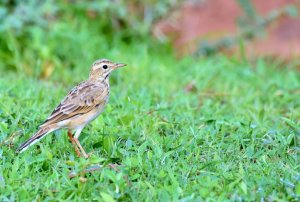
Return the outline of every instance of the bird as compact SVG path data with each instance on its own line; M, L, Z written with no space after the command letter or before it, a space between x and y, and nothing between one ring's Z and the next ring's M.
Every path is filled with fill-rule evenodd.
M50 133L60 129L67 129L69 138L74 147L76 152L80 158L81 154L84 158L88 158L89 156L82 147L78 139L84 127L100 115L108 101L110 92L109 78L112 72L118 68L126 66L126 64L120 63L115 63L107 59L100 59L93 62L88 79L80 83L71 90L50 115L39 127L38 131L17 148L16 152L21 153ZM76 133L73 135L73 130Z

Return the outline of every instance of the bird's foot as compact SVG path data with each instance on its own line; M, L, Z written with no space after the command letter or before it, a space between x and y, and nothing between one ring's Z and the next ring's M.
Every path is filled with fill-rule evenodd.
M94 152L92 151L93 152L90 152L87 154L84 152L83 156L85 156L83 157L87 159L92 156Z
M117 167L124 166L119 164L114 164L110 163L109 165L108 163L108 167L109 167L117 172L120 172L119 168Z

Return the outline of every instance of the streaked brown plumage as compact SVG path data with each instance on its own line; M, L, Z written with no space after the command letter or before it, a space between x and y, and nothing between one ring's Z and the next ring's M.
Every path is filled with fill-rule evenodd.
M102 59L94 62L90 72L89 79L81 83L72 89L68 94L54 110L45 122L41 124L37 133L21 145L17 150L18 153L25 151L30 146L51 132L63 128L68 129L68 135L72 143L74 144L77 154L80 155L79 149L85 158L89 158L79 142L78 139L83 128L90 122L100 115L108 100L109 96L109 77L111 72L116 69L125 65L126 64L114 63L106 59ZM72 137L71 133L72 129L76 131L74 137Z

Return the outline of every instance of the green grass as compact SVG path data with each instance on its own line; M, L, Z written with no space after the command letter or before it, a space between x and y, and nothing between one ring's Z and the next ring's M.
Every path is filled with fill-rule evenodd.
M252 64L242 63L237 59L220 56L199 59L187 58L180 60L175 59L168 49L151 47L142 44L129 47L122 45L105 56L128 64L128 66L115 72L111 79L111 94L110 101L103 114L84 130L80 139L86 151L94 153L90 159L78 158L67 138L66 131L61 131L51 134L22 154L16 156L14 151L18 145L34 133L39 125L60 101L72 86L88 76L89 65L93 60L83 58L71 69L56 69L50 81L46 81L7 71L2 71L0 81L0 130L1 134L0 161L0 200L77 200L81 199L107 201L117 200L134 201L172 201L229 200L274 201L299 200L300 190L300 159L299 92L300 82L299 73L291 67L280 65L260 59ZM108 167L86 175L82 173L83 169L98 163L104 164L118 163L123 165L118 173ZM192 80L195 84L194 90L189 92L183 90ZM72 171L83 174L70 180L68 175Z

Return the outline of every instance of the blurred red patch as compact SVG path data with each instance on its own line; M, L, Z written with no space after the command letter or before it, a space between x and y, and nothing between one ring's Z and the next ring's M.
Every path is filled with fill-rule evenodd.
M201 41L216 41L226 37L237 36L238 31L237 20L239 16L243 15L243 11L236 0L227 0L226 3L222 0L204 0L197 3L186 3L178 9L170 14L164 19L156 23L153 29L154 35L159 38L165 37L170 38L175 48L179 54L189 54L196 51ZM293 18L286 15L282 15L266 26L265 35L255 38L246 44L246 53L251 56L266 56L279 57L283 59L288 59L300 56L300 17ZM264 16L268 14L272 11L281 9L286 6L291 5L296 5L300 8L299 1L295 0L267 0L263 1L259 0L253 0L253 4L258 14ZM230 50L237 50L237 47L234 47Z

